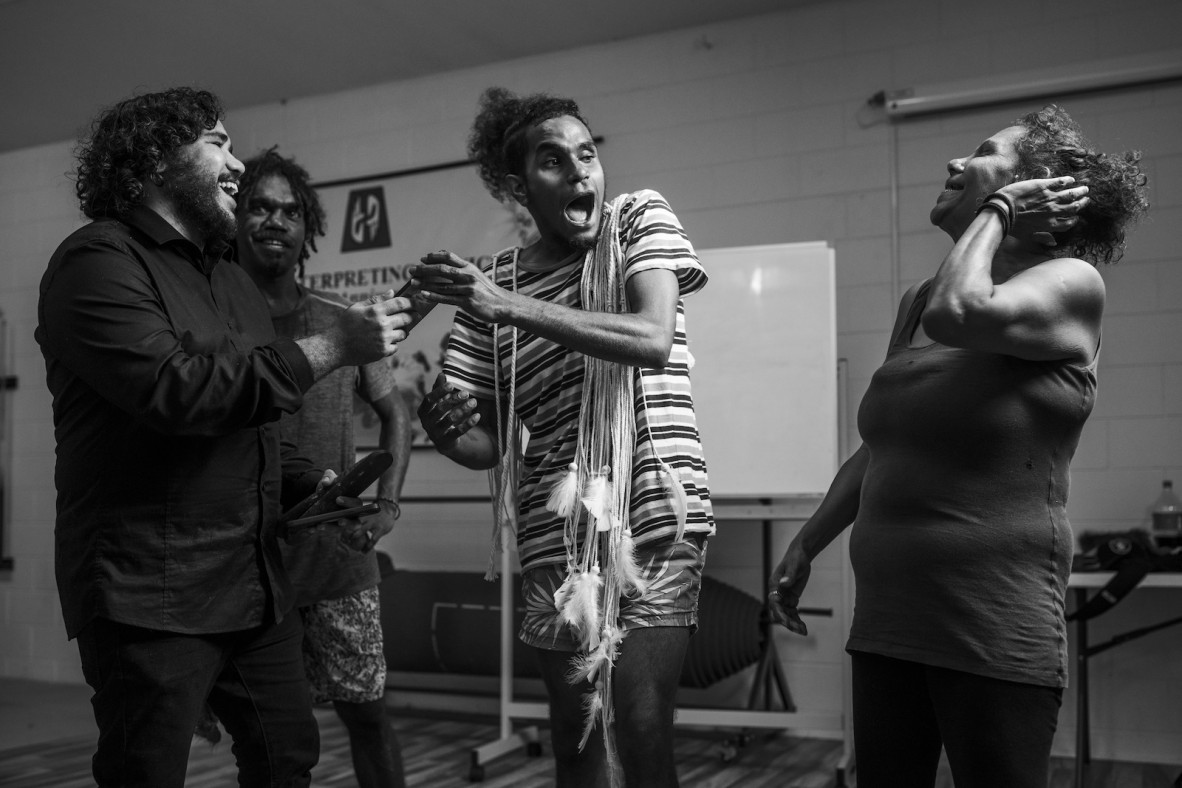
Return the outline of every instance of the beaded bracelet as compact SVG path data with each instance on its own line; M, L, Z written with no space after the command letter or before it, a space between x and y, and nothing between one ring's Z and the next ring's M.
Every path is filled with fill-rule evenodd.
M394 517L396 520L400 518L401 512L400 504L389 497L378 496L374 499L379 502L384 502L389 504L394 507Z

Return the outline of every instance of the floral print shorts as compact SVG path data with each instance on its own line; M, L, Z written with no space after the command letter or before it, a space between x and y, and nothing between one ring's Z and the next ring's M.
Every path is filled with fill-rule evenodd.
M342 598L318 602L301 610L305 632L303 642L304 664L315 704L330 701L358 703L381 699L385 691L386 666L380 617L379 590L375 587Z
M686 534L681 542L658 542L636 548L636 557L647 584L645 595L635 598L621 598L618 627L623 631L648 627L689 627L692 633L697 629L697 605L706 553L706 535ZM554 594L567 577L565 565L551 564L525 571L522 582L525 611L519 637L526 645L547 650L574 652L578 650L578 640L560 618L554 603Z

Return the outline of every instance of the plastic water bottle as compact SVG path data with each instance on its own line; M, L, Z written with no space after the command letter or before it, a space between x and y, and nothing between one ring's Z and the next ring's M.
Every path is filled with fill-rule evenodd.
M1174 492L1171 480L1162 480L1162 490L1152 508L1152 527L1153 535L1158 544L1162 546L1170 546L1178 543L1182 538L1182 502Z

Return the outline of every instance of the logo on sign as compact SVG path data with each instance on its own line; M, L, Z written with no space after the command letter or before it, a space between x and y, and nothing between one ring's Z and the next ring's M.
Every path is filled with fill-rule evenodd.
M350 191L348 198L341 248L341 252L351 252L391 246L390 234L383 187L377 186Z

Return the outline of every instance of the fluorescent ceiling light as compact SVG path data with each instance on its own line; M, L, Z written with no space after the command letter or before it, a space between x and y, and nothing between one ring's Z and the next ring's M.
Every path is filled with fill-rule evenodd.
M931 85L883 92L881 100L888 117L902 118L1039 98L1048 98L1083 92L1143 85L1182 79L1182 50L1167 50L1124 59L1094 62L1033 72L997 75L985 80Z

